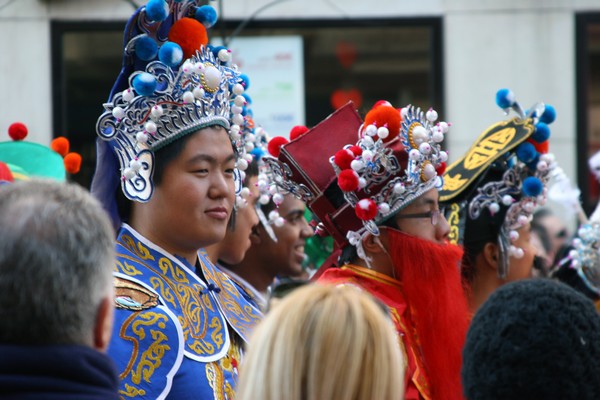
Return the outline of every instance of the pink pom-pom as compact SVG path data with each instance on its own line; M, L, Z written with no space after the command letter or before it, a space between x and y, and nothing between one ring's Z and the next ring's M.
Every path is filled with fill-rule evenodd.
M338 177L338 185L340 189L346 192L358 190L359 183L359 179L358 175L355 171L350 169L346 169L341 172Z
M373 200L369 199L361 199L357 204L355 208L355 212L358 218L364 221L370 220L374 219L377 214L378 210L377 204Z

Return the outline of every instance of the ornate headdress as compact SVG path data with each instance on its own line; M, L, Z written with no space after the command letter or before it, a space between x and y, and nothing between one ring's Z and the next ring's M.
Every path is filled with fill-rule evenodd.
M475 221L484 215L488 224L492 224L491 218L498 215L503 216L499 229L498 242L500 249L499 276L504 279L508 271L508 256L519 258L523 256L523 250L510 243L518 239L518 229L529 222L536 206L545 202L548 182L551 172L555 166L554 156L547 153L550 131L547 125L554 121L556 114L552 106L537 103L526 113L515 100L512 92L503 88L496 95L497 104L507 112L514 110L518 116L508 121L499 122L483 132L466 154L448 168L444 176L445 185L440 193L440 202L451 203L447 215L451 228L451 241L462 244L465 234L467 217L470 221Z
M104 105L105 111L98 120L96 130L102 142L98 144L98 165L93 188L115 219L113 184L107 182L118 176L124 195L131 200L146 202L151 198L153 191L154 152L188 134L210 126L221 126L228 130L233 144L244 160L237 165L242 170L248 161L244 158L246 125L252 123L243 116L247 99L243 96L248 79L231 63L231 54L226 48L209 48L205 26L211 26L216 21L216 12L209 6L200 6L200 0L150 0L146 6L139 9L131 18L125 30L124 66L112 92L110 101ZM118 170L111 166L111 151L117 156ZM241 189L239 172L236 176L236 193Z
M300 137L282 146L277 160L269 160L277 177L276 182L278 186L303 199L320 222L316 230L325 231L334 237L337 247L343 247L349 243L357 247L359 256L364 258L360 238L366 233L379 234L378 224L382 223L429 189L442 186L441 178L447 155L440 147L449 125L445 123L435 123L438 114L432 109L425 113L411 105L399 111L387 102L378 102L366 116L364 124L351 103L339 109L318 125Z

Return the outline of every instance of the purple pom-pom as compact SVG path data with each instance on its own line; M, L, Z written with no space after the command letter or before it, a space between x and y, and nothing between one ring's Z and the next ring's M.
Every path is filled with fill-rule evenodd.
M547 124L550 124L555 121L556 117L556 111L554 107L550 105L546 104L545 106L545 110L544 111L540 117L540 121Z
M139 95L148 96L152 95L156 89L157 83L156 78L148 72L143 72L135 76L132 83L134 89Z
M155 41L147 35L140 36L135 42L135 53L138 58L144 61L149 61L154 59L158 53L158 47Z
M217 19L217 13L215 9L211 6L207 5L202 6L197 8L195 14L195 19L202 23L206 28L210 28L216 23Z
M524 179L522 186L522 191L525 196L530 197L536 197L542 193L543 189L543 185L540 179L532 176L533 177L528 177Z
M145 10L147 16L151 21L160 22L165 20L169 14L169 6L165 0L150 0L147 4Z
M528 163L534 159L537 153L536 149L535 149L534 145L528 142L526 142L519 145L516 150L516 154L519 160L520 160L525 163Z
M539 143L541 143L547 140L550 136L550 130L547 124L542 122L539 122L539 123L535 125L535 131L532 137L533 140Z
M505 89L500 89L496 94L496 102L499 107L503 109L509 108L510 107L514 105L515 101L515 96L513 92L511 90L504 88Z
M172 68L176 67L182 62L183 58L183 51L181 47L177 43L171 42L165 42L161 47L159 51L159 58L161 62Z

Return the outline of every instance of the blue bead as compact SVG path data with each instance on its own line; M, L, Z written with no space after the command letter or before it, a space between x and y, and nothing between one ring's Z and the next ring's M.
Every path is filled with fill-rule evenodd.
M543 185L541 181L537 177L528 177L524 179L522 187L522 191L525 196L531 197L535 197L542 193L543 189Z
M158 47L156 43L153 39L146 35L144 35L137 39L135 43L135 53L138 58L144 61L148 61L153 60L156 56L158 52Z
M556 117L556 111L554 107L550 105L546 104L545 106L545 110L544 111L540 117L540 121L544 123L549 124L555 121Z
M182 62L183 58L183 51L181 47L177 43L171 42L166 42L160 47L159 54L159 58L161 62L172 68L177 67Z
M149 96L153 94L156 88L157 84L156 78L152 75L145 72L143 72L135 76L133 80L133 87L136 92L140 95Z
M504 88L505 89L500 89L496 94L496 102L499 107L504 109L510 107L515 104L514 103L514 96L513 92L508 89Z
M519 160L520 160L525 163L528 163L532 161L535 157L537 153L536 149L535 148L531 143L527 142L526 142L519 145L516 150L516 154Z
M550 130L547 124L543 122L539 122L539 123L535 125L535 131L533 135L532 134L532 139L539 143L541 143L547 140L550 136Z
M167 17L169 13L169 6L165 0L150 0L147 4L145 10L147 16L151 21L160 22L164 21Z
M195 14L195 18L200 22L207 28L212 27L216 23L217 19L217 13L215 9L211 6L207 5L202 6L197 8Z

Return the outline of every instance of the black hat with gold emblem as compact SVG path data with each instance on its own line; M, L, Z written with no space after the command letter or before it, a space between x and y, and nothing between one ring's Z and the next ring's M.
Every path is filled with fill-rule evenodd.
M464 156L448 167L444 175L444 186L440 192L440 202L446 204L446 216L451 227L450 238L451 242L464 245L467 256L470 249L479 247L488 242L497 242L500 249L498 273L501 278L505 278L508 271L509 257L521 258L524 250L512 244L519 238L517 230L528 223L536 206L545 202L547 181L555 164L553 155L548 153L549 124L555 120L556 114L553 106L537 103L525 112L515 100L514 95L509 89L501 89L496 96L496 103L508 113L512 110L518 115L509 120L496 123L482 133Z

